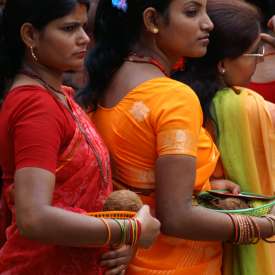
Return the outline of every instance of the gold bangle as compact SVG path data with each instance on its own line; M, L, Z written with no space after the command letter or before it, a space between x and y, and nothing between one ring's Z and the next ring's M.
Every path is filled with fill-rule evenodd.
M260 234L260 229L258 223L252 218L254 217L248 217L250 222L251 222L253 231L253 235L254 239L252 239L250 243L253 244L257 244L259 241L261 237Z
M107 236L106 240L102 246L104 246L109 245L109 244L111 240L111 231L110 227L108 223L104 218L100 218L100 219L104 224L107 230Z

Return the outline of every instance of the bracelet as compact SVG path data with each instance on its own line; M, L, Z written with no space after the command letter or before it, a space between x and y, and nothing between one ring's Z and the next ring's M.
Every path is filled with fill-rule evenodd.
M100 219L104 224L106 228L107 232L107 236L106 240L102 246L104 246L109 245L109 244L111 240L111 231L110 227L108 223L104 218L100 218Z
M250 243L253 244L257 244L259 241L261 236L260 235L260 230L259 226L255 220L251 217L248 217L248 221L252 223L252 228L256 229L255 230L253 233L252 237L254 237L255 238L256 236L256 240L253 241L253 238Z
M244 244L255 244L259 242L260 238L260 229L257 223L253 218L249 216L235 215L230 214L226 213L230 218L233 224L233 238L232 242L239 245ZM274 218L274 230L275 228L275 216Z
M120 229L120 241L117 245L119 248L123 243L123 237L125 233L125 228L120 222L118 219L112 219L119 225Z
M233 243L237 243L239 237L238 234L238 227L236 222L232 215L228 213L226 213L230 218L232 222L233 226Z
M123 244L128 244L132 246L132 247L136 246L136 245L139 240L141 236L141 223L138 219L134 218L132 219L126 219L128 220L122 219L124 220L118 219L113 219L119 226L120 227L121 239L119 243L118 242L118 246L121 246Z

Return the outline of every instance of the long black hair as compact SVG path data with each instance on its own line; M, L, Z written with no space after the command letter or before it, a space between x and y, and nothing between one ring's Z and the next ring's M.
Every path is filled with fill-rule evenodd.
M168 8L171 1L169 0L126 0L127 6L127 10L125 11L117 8L112 5L112 0L100 0L98 4L95 21L94 32L95 46L89 55L86 63L89 79L87 86L80 94L81 101L85 107L91 107L92 109L96 109L98 101L102 98L112 78L124 62L124 60L131 51L133 44L138 40L143 28L143 12L146 8L151 7L168 19Z
M211 118L210 107L212 100L218 90L224 87L224 83L221 79L218 69L218 63L225 58L235 59L247 51L258 37L260 30L260 19L259 14L256 8L249 4L239 0L208 0L207 8L208 14L214 25L214 29L210 34L210 42L205 56L197 59L187 60L185 70L181 72L176 73L174 77L179 80L191 86L197 94L201 103L204 115L204 122Z
M48 23L56 19L67 15L73 10L77 3L84 4L89 8L89 0L8 0L3 11L0 21L0 99L2 98L9 82L13 80L19 69L21 68L25 54L25 46L21 38L20 31L22 25L27 22L31 23L37 30L43 30Z

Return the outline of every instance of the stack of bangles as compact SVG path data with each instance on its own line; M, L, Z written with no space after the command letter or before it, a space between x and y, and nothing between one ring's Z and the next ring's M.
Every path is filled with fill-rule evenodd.
M261 237L260 230L260 229L257 223L253 218L253 217L248 216L236 215L232 215L227 213L227 215L231 218L233 225L234 230L233 237L233 243L236 244L240 245L247 244L257 244ZM266 215L261 217L267 219L272 227L272 237L275 233L275 216L271 215ZM266 240L268 239L263 238L264 241L269 242L273 242L275 241Z
M135 218L130 218L132 219L111 219L114 221L119 225L121 236L120 242L117 245L119 246L125 244L131 245L132 247L135 246L140 238L141 234L141 224L139 220ZM111 230L107 220L103 218L98 218L105 224L107 231L107 236L106 240L103 245L104 246L109 245L111 240Z

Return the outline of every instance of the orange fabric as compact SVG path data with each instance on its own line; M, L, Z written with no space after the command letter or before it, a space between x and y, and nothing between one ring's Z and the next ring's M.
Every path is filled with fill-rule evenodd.
M154 193L155 183L154 169L156 160L160 155L172 154L193 156L197 158L197 174L194 192L210 189L209 178L214 170L219 154L210 136L202 126L202 111L197 97L189 87L179 82L165 77L161 77L146 81L131 91L113 108L106 108L100 107L92 116L97 128L111 152L114 184L117 188L125 188L134 189L138 193L143 194L142 190L148 194L140 196L144 202L150 205L154 211L155 203ZM139 250L129 269L127 274L174 274L190 274L194 275L207 274L216 275L220 274L221 260L221 242L206 242L190 241L161 235L151 249Z

